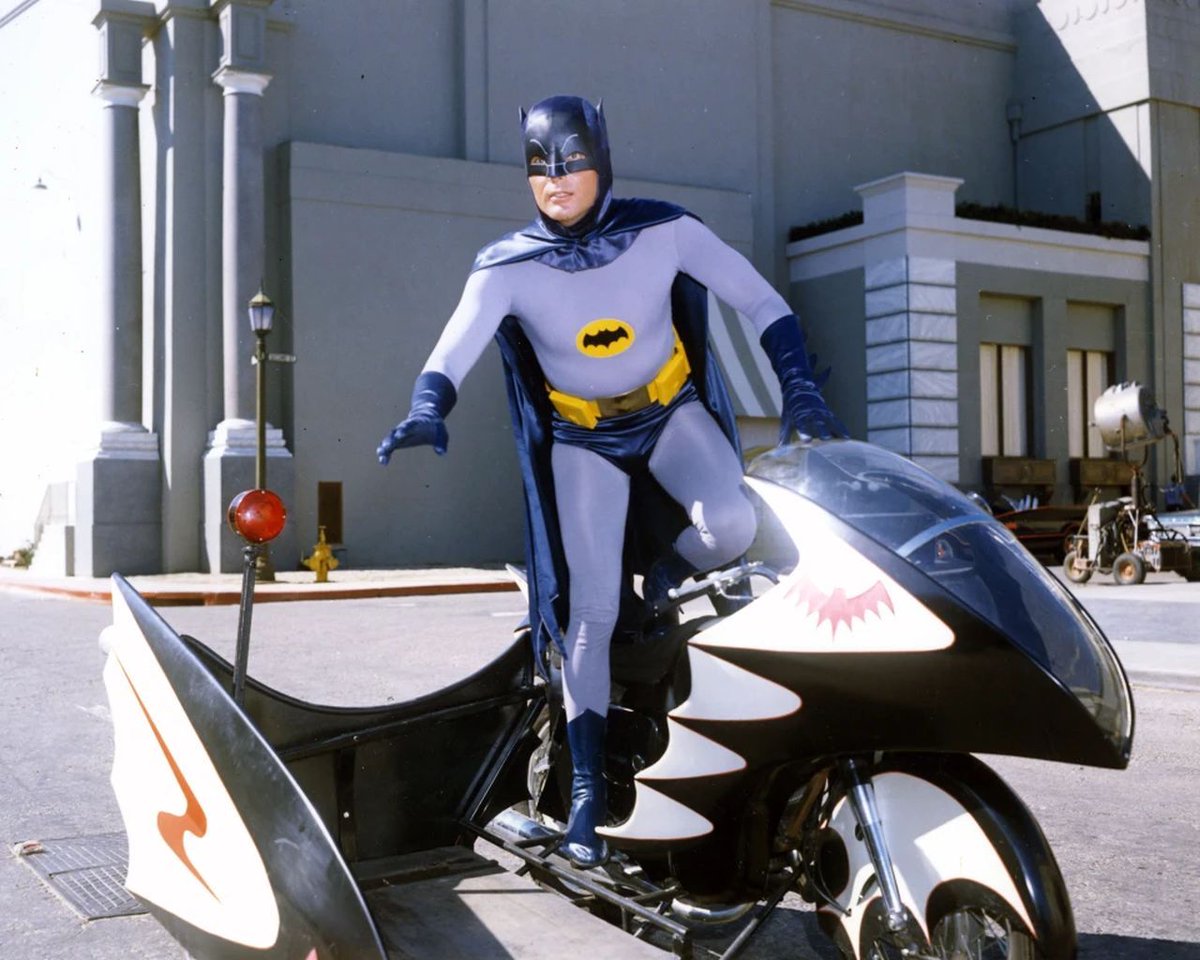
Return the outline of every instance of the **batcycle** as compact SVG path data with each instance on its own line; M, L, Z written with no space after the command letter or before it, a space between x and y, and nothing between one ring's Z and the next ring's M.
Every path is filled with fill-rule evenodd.
M669 613L635 643L615 644L607 755L610 860L600 868L577 871L555 853L571 783L553 657L536 670L528 632L480 672L430 696L386 708L330 709L288 698L249 679L242 708L229 699L232 668L196 640L179 637L120 580L106 675L118 741L113 779L130 837L130 887L196 957L241 956L199 907L198 876L214 895L224 867L238 862L237 884L262 874L256 895L275 919L256 932L254 956L301 956L306 944L324 945L332 956L381 956L382 908L371 900L371 882L393 883L396 858L435 848L470 848L480 837L505 850L541 882L642 936L659 936L685 956L699 927L740 923L724 955L735 956L790 890L815 904L820 924L847 959L1070 960L1076 950L1071 904L1053 853L1028 808L974 753L1004 754L1117 768L1130 760L1134 717L1129 685L1117 657L1092 619L1004 528L964 496L908 461L866 443L835 441L778 447L753 461L745 479L759 510L759 536L744 562L683 587L671 598L689 614ZM168 849L146 824L163 808L130 758L139 737L144 751L174 742L176 754L201 752L242 828L217 866L204 867ZM159 779L178 788L180 761ZM707 594L716 612L692 614Z

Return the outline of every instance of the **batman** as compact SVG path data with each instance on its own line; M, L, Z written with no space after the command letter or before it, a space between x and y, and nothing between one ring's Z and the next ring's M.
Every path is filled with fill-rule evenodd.
M733 408L707 341L708 289L751 321L778 377L784 398L785 422L810 435L844 433L814 381L800 323L780 295L737 253L682 207L655 200L614 198L604 109L578 97L554 96L520 113L525 170L538 212L534 221L479 251L460 300L415 384L409 415L385 437L377 452L383 464L397 448L426 444L443 454L449 441L445 422L461 383L492 337L500 348L524 487L531 624L539 649L553 640L563 652L563 694L574 773L571 812L561 850L579 867L594 867L607 857L606 843L597 831L605 814L603 747L609 694L609 644L632 594L632 574L643 574L643 596L650 604L691 574L725 565L745 552L755 533L755 512L745 489Z

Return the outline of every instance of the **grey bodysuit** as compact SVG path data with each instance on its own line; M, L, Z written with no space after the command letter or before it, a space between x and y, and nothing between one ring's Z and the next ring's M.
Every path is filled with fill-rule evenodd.
M446 375L457 389L507 315L517 316L552 388L583 399L621 395L652 381L675 347L669 294L677 273L689 274L750 320L758 333L792 310L746 260L693 217L684 217L642 229L628 249L604 266L572 273L531 260L479 269L469 277L459 303L424 368ZM568 722L588 708L603 716L609 703L609 645L619 609L621 561L630 477L603 456L582 447L555 442L551 454L562 542L570 574L570 617L565 636L564 688ZM714 419L698 401L680 404L671 414L649 458L648 469L668 494L683 506L693 523L675 542L677 553L699 570L712 569L744 553L755 533L754 511L743 490L741 463ZM621 326L626 335L601 347L587 346L589 330ZM597 503L607 504L602 512L589 507Z

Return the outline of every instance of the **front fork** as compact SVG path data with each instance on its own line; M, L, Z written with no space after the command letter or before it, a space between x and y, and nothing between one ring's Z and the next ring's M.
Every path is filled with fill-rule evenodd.
M924 956L921 945L912 935L912 918L901 897L892 859L886 840L876 800L874 786L868 773L860 762L852 758L839 760L839 767L848 789L848 797L854 817L862 832L880 889L886 916L886 924L896 945L907 958Z

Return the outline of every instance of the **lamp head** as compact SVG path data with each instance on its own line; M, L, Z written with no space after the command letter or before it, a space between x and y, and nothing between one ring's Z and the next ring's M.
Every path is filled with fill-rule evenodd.
M248 309L251 327L255 334L268 334L272 328L275 307L272 300L260 289L249 302Z

